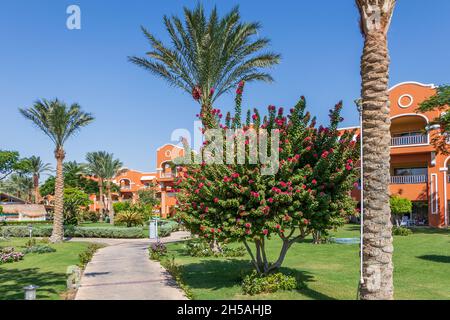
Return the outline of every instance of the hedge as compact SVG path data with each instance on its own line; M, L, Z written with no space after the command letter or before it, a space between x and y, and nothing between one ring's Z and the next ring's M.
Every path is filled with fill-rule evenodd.
M159 237L165 237L170 236L171 233L175 231L179 230L179 225L176 221L168 220L162 220L160 226L158 226L158 233Z
M39 220L35 221L4 221L0 223L0 226L4 225L9 226L9 225L13 226L24 225L30 225L30 224L34 226L35 225L52 225L53 222L48 220Z
M87 227L67 226L64 233L65 237L74 237L97 238L144 238L145 236L143 229L138 227L130 228L94 227ZM27 226L2 226L0 229L0 236L19 237L29 237L29 231ZM36 237L50 237L52 232L52 226L41 226L33 228L32 235Z

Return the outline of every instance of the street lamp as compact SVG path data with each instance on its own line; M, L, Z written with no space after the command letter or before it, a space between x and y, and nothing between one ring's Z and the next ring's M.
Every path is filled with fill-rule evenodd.
M32 234L33 228L32 224L29 224L28 227L30 240L32 238Z
M36 289L39 288L38 286L30 285L23 288L25 291L25 300L36 300Z

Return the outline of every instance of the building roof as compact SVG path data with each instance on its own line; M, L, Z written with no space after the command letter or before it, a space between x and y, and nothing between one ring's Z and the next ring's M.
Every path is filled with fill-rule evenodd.
M4 204L15 203L24 204L27 203L23 200L17 197L13 196L12 195L0 192L0 204Z
M4 204L3 206L2 204L4 214L15 214L19 215L20 214L27 217L41 217L46 215L46 210L44 205L28 204Z

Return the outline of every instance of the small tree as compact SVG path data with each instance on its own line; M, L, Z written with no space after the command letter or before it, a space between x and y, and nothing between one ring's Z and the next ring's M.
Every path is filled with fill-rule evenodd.
M391 212L394 217L395 215L395 219L397 226L400 226L400 222L403 215L412 213L412 201L408 199L404 198L401 197L397 195L393 195L390 199L390 202Z
M271 175L261 174L268 166L261 164L250 164L249 160L252 152L249 145L249 135L244 142L246 159L245 164L237 164L235 156L233 164L207 164L208 160L200 164L188 164L183 177L177 180L178 190L178 216L190 231L211 242L241 241L245 246L258 273L267 274L280 268L289 249L293 244L309 235L314 231L319 231L325 234L330 230L344 223L344 218L355 211L355 204L349 195L357 178L357 171L354 166L359 156L358 139L354 139L355 132L345 132L342 136L336 128L342 119L340 115L342 104L338 103L330 113L330 126L316 128L315 121L305 110L306 103L303 97L286 117L282 108L269 107L268 116L261 120L258 110L248 116L243 126L241 122L241 98L243 87L242 82L237 91L235 117L228 114L222 127L224 137L228 128L235 129L235 134L246 133L254 129L258 142L264 134L262 129L267 129L270 153L279 152L279 162L275 164L277 170ZM270 263L266 251L266 240L277 236L282 242L281 250L275 262ZM202 152L204 156L212 140L206 139L205 148ZM272 137L279 133L279 148ZM213 110L214 114L219 123L220 110ZM195 156L187 147L186 153L194 160ZM223 143L223 154L227 153L227 144ZM236 136L234 147L240 142Z
M449 138L450 130L450 112L441 113L440 117L433 119L430 124L432 125L436 124L440 125L440 129L437 134L433 134L431 138L431 142L440 153L446 155L450 155L450 150L447 142ZM450 106L450 85L444 85L437 88L436 94L432 96L428 99L419 104L418 111L421 112L426 112L436 110L442 111L446 111Z
M69 225L74 225L78 224L79 216L81 210L83 210L91 204L88 194L79 189L75 188L66 188L64 191L64 224Z

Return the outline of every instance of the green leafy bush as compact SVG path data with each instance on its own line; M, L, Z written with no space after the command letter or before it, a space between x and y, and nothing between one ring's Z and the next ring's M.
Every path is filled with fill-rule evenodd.
M407 236L412 234L412 231L409 229L404 227L400 227L394 226L392 230L393 235L402 236Z
M84 269L86 266L88 262L90 262L93 256L97 250L103 247L103 246L99 244L94 244L92 243L88 245L87 249L79 254L79 259L80 261L79 266Z
M21 225L25 225L27 226L31 224L32 226L39 225L52 225L52 222L47 220L40 220L38 221L4 221L0 224L7 226L7 225L16 226Z
M40 254L54 252L57 250L47 245L35 245L33 246L27 247L23 252L24 254L35 253Z
M272 293L281 290L294 290L298 288L298 283L295 277L282 274L283 273L278 273L266 275L259 275L255 270L244 278L242 284L242 289L244 294L253 295L263 293Z
M185 243L184 249L186 250L187 254L193 257L240 257L245 256L246 252L245 248L241 246L236 248L232 248L224 244L221 245L221 251L216 252L211 249L209 244L205 241L199 240L192 240Z
M124 224L128 227L130 227L144 224L144 218L143 214L137 211L123 211L118 214L117 215L115 219L116 224Z

